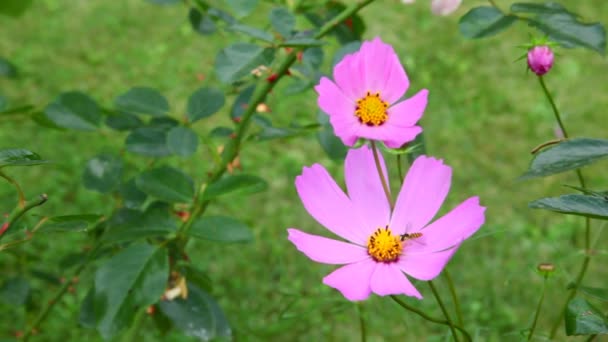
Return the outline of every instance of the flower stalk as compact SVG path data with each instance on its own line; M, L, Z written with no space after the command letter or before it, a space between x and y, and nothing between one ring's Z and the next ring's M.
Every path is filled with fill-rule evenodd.
M7 231L13 228L15 224L25 213L34 208L43 204L48 200L48 196L45 194L41 194L38 198L25 203L22 207L18 207L13 210L5 224L5 228L0 236L0 240L6 235Z
M455 326L449 315L447 310L432 280L429 280L428 283L436 300L440 307L442 312L444 315L449 326L455 341L458 342L459 340L458 334L456 332Z
M547 280L548 276L546 273L543 278L543 284L541 294L536 310L532 325L530 329L530 331L527 338L527 341L531 341L532 337L533 337L535 329L537 325L538 320L543 303L545 295Z

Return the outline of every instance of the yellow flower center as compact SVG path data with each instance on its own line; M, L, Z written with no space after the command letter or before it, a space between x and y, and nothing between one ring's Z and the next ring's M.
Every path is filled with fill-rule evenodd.
M393 235L393 234L387 225L385 228L379 228L368 238L367 247L368 253L375 261L388 263L397 260L402 253L403 249L403 239L398 235Z
M373 94L368 91L365 97L357 101L357 105L355 109L355 114L358 118L360 122L369 126L378 126L383 124L388 118L387 110L388 106L387 102L383 101L378 92Z

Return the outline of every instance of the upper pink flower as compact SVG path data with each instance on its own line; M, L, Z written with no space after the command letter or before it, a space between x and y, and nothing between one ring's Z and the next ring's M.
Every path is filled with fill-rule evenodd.
M432 0L431 5L431 10L433 14L438 15L445 16L450 14L456 10L461 4L463 0ZM402 0L402 3L406 4L410 4L414 3L414 0Z
M423 129L415 124L422 116L427 103L428 92L425 88L412 97L397 103L409 87L409 80L392 47L376 37L374 40L364 42L359 51L345 56L333 69L333 81L323 76L315 89L319 95L318 104L323 111L328 114L335 133L347 146L352 146L358 138L364 138L383 141L390 148L397 148L414 139Z
M536 74L539 76L543 75L551 69L553 65L554 54L549 46L541 45L543 46L536 46L529 50L527 56L527 60L529 68Z
M364 300L373 292L380 296L403 294L421 299L421 295L404 274L420 280L431 280L438 275L462 242L476 232L485 221L484 208L480 206L478 197L471 197L442 217L429 224L442 204L449 190L451 182L451 169L440 160L422 155L415 160L406 177L392 212L383 191L370 148L366 146L359 149L349 151L345 163L345 177L348 197L340 188L322 166L317 164L304 169L302 174L296 178L296 188L306 210L321 224L333 233L349 242L340 241L306 233L294 228L288 229L288 239L303 253L314 261L327 264L346 264L324 278L322 282L338 290L350 301ZM385 174L384 161L380 160Z

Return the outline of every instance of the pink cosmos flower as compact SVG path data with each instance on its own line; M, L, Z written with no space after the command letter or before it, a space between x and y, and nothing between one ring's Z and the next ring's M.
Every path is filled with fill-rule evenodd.
M359 51L345 56L333 69L333 81L323 76L315 89L318 94L318 104L323 111L328 114L335 133L345 145L352 146L358 138L363 138L382 141L391 148L397 148L414 139L423 129L415 124L422 116L427 104L428 89L421 90L411 98L398 102L409 87L409 80L396 54L391 46L382 42L379 38L364 42Z
M416 159L408 172L392 212L383 191L370 148L365 146L359 149L350 150L345 160L345 177L348 196L344 193L322 166L318 164L304 168L303 173L295 179L296 188L306 210L323 226L346 241L341 241L306 233L294 228L288 229L288 239L310 259L320 263L344 265L323 278L323 283L337 289L350 301L365 300L372 292L380 296L403 294L421 299L423 297L404 274L420 280L431 280L438 275L463 241L476 232L485 221L484 207L480 206L478 197L471 197L434 222L429 223L437 213L449 190L451 182L451 169L440 160L422 155ZM384 161L380 160L385 174Z

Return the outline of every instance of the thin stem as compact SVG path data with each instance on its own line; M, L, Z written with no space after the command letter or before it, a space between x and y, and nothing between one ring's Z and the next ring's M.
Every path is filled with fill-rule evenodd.
M57 292L52 299L48 301L46 305L36 318L31 326L25 333L23 337L23 341L27 342L37 328L40 326L50 313L56 304L60 301L63 296L67 291L72 283L72 279L78 277L82 272L94 259L94 257L100 249L100 244L93 249L89 253L84 262L80 264L70 277L67 277L65 281Z
M392 200L392 198L390 194L390 190L380 162L379 156L375 142L376 141L371 140L371 146L376 167L378 173L381 181L382 186L388 202L390 206L391 210L391 212L394 207L394 204Z
M4 172L0 171L0 177L4 178L5 179L15 187L18 195L18 207L22 209L25 205L25 197L23 192L19 184L11 177L4 173Z
M362 303L357 303L357 308L360 326L360 332L361 342L366 342L367 340L366 335L367 337L365 320L364 313Z
M585 217L585 257L582 265L575 282L564 304L557 321L556 321L551 330L550 339L554 338L561 323L561 320L567 309L567 306L570 300L575 296L588 268L590 260L591 238L591 221L589 217ZM563 133L565 139L570 138L561 118L561 116L556 104L547 87L542 76L538 76L539 82L544 93L552 108L554 115L559 126ZM576 169L575 171L581 187L585 189L586 185L585 180L580 169Z
M429 286L431 289L447 321L450 328L455 341L458 342L459 340L458 334L456 333L455 326L451 319L445 306L441 298L432 281L428 281Z
M447 266L442 272L445 279L448 285L454 304L457 317L459 325L465 326L464 325L463 317L462 313L461 308L458 297L456 293L455 287L449 272L448 271Z
M402 169L401 154L397 154L396 157L398 174L399 176L400 183L402 186L404 179L403 171Z
M428 315L422 311L414 307L413 307L402 301L397 297L393 295L389 296L403 308L416 314L420 316L426 320L431 322L448 326L450 325L448 321L432 317ZM469 333L464 329L458 325L454 325L454 328L458 329L465 337L467 341L471 342L472 339Z
M529 341L532 339L540 314L544 299L545 295L546 285L548 276L547 278L546 274L544 277L541 295L540 299L537 306L534 318L527 340Z
M13 228L20 217L33 208L39 206L43 204L48 200L48 196L46 194L42 194L37 199L24 203L23 207L14 209L12 213L10 214L8 219L6 223L5 222L6 228L0 236L0 240L7 235L8 230Z

